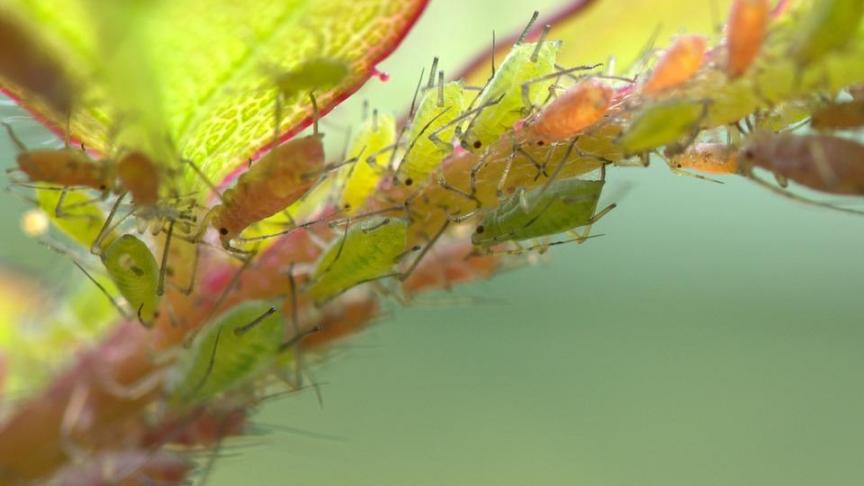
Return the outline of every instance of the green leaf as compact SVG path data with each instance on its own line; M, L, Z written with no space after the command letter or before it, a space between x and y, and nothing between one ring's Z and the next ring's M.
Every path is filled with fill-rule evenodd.
M424 8L428 0L248 0L117 1L87 0L7 0L0 9L0 40L5 41L0 61L0 88L23 103L59 133L70 122L72 138L105 155L121 149L142 150L167 169L179 169L181 158L195 161L211 179L218 180L273 141L275 132L284 140L311 123L312 110L307 91L299 89L285 95L281 123L276 130L274 110L277 83L303 64L321 58L347 67L347 75L333 85L314 90L322 115L362 85L373 74L375 65L392 52ZM202 189L204 185L189 172L175 179L178 190ZM51 73L50 83L37 73Z

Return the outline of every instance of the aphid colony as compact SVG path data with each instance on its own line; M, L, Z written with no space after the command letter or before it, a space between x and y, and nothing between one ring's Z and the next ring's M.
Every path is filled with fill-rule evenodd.
M98 272L75 254L75 263L126 314L158 332L162 342L177 346L181 357L165 369L164 391L174 401L190 406L261 380L270 371L294 388L303 384L302 351L362 328L379 309L379 298L408 302L420 291L485 277L525 256L562 243L587 241L591 227L617 205L599 203L609 175L616 168L660 154L676 174L738 174L789 198L856 213L797 195L787 187L788 180L828 194L864 195L864 146L843 131L861 129L864 118L858 78L846 84L826 86L818 100L806 94L826 78L817 66L824 56L841 55L854 37L861 36L862 0L814 1L811 9L776 19L768 0L735 0L721 45L710 49L705 36L681 35L664 52L648 53L654 61L650 72L617 76L598 65L559 67L560 42L547 40L548 26L531 42L528 27L482 87L447 80L436 60L419 81L407 122L400 126L392 115L372 111L348 143L345 160L327 160L317 119L313 133L278 144L278 127L272 148L223 190L206 178L199 161L182 161L180 168L193 171L214 194L214 204L207 208L200 197L179 195L168 187L164 166L141 150L124 150L98 160L78 149L30 150L6 127L19 150L18 169L27 179L15 183L37 186L34 201L63 233L98 256ZM338 82L348 71L337 59L316 59L276 78L275 127L279 126L282 99L302 93L315 105L314 90ZM757 81L780 57L787 63L792 85L761 84ZM765 182L755 171L771 172L778 184ZM801 117L796 107L802 100L813 105ZM138 237L127 222L138 219ZM795 32L771 30L794 24ZM797 133L807 125L819 133ZM198 277L198 266L211 270Z

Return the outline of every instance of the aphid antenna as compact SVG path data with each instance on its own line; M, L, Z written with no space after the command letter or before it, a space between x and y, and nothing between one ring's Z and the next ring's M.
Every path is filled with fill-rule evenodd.
M425 76L425 68L422 68L412 99L409 111L409 119L413 117L415 113L416 108L416 104L418 96L423 79ZM403 126L403 131L407 124L406 122Z
M219 199L221 203L225 203L224 199L221 193L216 186L192 160L188 159L181 159L181 163L184 163L190 166L197 175L205 184L216 196Z
M70 256L71 257L74 265L85 274L85 275L102 293L120 313L123 318L127 320L131 319L131 316L125 308L108 292L106 288L91 275L75 258ZM54 247L46 242L40 241L41 244L46 244L54 250Z
M601 62L593 65L583 65L559 70L555 72L535 78L525 82L521 86L521 95L523 104L526 111L530 114L535 108L530 99L530 89L534 84L552 79L558 79L562 76L568 76L576 80L583 79L572 75L573 72L590 70L595 69L603 65ZM590 75L594 76L598 75Z
M437 137L437 133L451 126L461 122L466 119L471 118L471 119L462 135L461 140L464 142L467 137L471 132L478 116L480 112L489 107L497 104L501 102L506 94L507 93L503 93L495 99L490 100L475 108L466 111L446 125L441 127L429 136L431 140L436 141L436 140L441 141Z
M418 134L409 144L406 150L403 154L399 166L395 170L393 174L393 178L396 179L404 165L404 161L422 135L424 134L435 121L449 111L450 107L447 107L438 113L423 126ZM442 141L448 148L451 146Z
M399 279L402 283L413 273L427 253L440 238L444 233L450 224L450 220L445 220L441 227L432 238L420 251L420 252L406 271L400 274Z
M623 72L628 73L635 71L637 67L641 65L644 67L654 50L654 47L659 36L662 31L663 25L662 23L658 23L646 41L646 43L640 51L638 56L631 62Z
M312 113L313 129L313 136L319 136L319 109L316 98L313 91L309 91L309 96L313 111Z
M680 176L685 176L707 181L720 184L724 184L724 182L716 179L711 178L701 175L692 173L688 171L673 167L667 159L667 164L669 164L670 171L674 174Z
M291 346L295 370L295 374L297 378L296 386L299 387L303 385L303 359L298 347L301 338L301 331L299 325L299 314L297 292L297 284L294 273L295 262L291 261L287 273L287 277L289 281L290 289L291 315L291 325L293 332L293 337L286 339L286 343L294 342Z
M358 281L348 288L342 289L333 295L330 296L325 299L315 302L316 306L322 306L338 297L348 291L361 285L389 278L397 278L401 275L398 271L385 274Z
M436 55L433 59L428 78L427 84L425 89L427 90L432 88L435 84L438 62L439 64L439 59Z
M575 145L579 137L575 136L570 142L564 154L553 172L551 176L549 176L540 190L537 196L542 196L557 178L563 169L566 162L575 149ZM605 180L605 163L603 166L603 177ZM522 150L520 146L519 150Z
M16 147L19 153L24 153L28 152L27 146L18 138L13 129L11 125L5 121L0 121L5 128L11 140Z
M164 292L164 286L167 267L168 259L175 221L172 219L169 223L165 241L163 248L159 273L159 279L157 284L156 295L158 296L162 296Z
M523 30L514 45L519 45L523 43L528 35L531 28L538 18L540 12L535 10L532 15L529 21Z
M290 349L295 348L303 339L309 335L314 333L320 331L321 327L317 325L308 329L296 334L286 341L280 344L276 352L284 352ZM298 386L303 387L302 382ZM313 383L313 389L315 386Z
M248 323L234 329L233 332L236 336L242 336L256 327L267 318L276 312L276 308L271 306L269 309Z
M214 302L209 311L206 317L202 322L209 322L217 313L227 297L238 285L243 274L248 268L252 261L251 259L244 260L242 265L232 277L229 282ZM192 344L195 338L203 326L199 326L191 331L182 344L184 348L189 348ZM218 334L216 339L218 345ZM219 332L221 335L222 326Z
M118 196L109 213L99 233L91 245L90 252L94 255L100 256L102 253L102 244L105 238L118 228L122 223L136 212L137 208L133 207L113 225L111 224L123 199L127 193L123 193Z
M536 63L538 59L541 48L548 34L551 29L551 25L545 25L536 44L531 56L530 55L530 60L532 63Z
M549 247L573 243L581 244L588 240L605 236L605 234L597 234L595 235L579 236L570 239L533 245L529 247L513 250L495 251L490 249L487 254L512 255L520 255L534 251L538 249L540 254L544 253Z

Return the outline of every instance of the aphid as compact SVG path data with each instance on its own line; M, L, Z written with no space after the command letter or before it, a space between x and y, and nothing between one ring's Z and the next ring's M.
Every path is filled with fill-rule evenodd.
M221 314L195 337L191 347L179 360L172 373L169 388L174 399L184 403L194 403L214 397L248 381L264 370L274 365L279 355L286 347L284 340L284 317L270 301L255 300L242 303L232 307ZM294 342L289 342L286 346L292 346Z
M648 106L642 110L618 140L618 144L624 152L632 154L647 151L667 144L676 142L693 135L706 111L706 103L686 100L671 100Z
M616 204L612 204L597 213L596 209L604 184L603 180L592 181L571 178L554 181L550 181L548 185L528 191L521 189L495 209L486 213L472 236L472 243L486 249L503 242L524 240L553 235L579 227L591 225L614 208ZM583 240L587 237L588 229L578 239Z
M138 151L134 151L123 155L117 162L115 169L119 185L132 196L133 203L138 207L155 206L159 197L159 174L157 166L149 157Z
M103 222L107 220L104 211L95 203L98 201L84 193L76 191L60 191L49 188L35 188L36 202L44 213L59 230L71 239L86 248L92 245L103 232ZM103 234L101 240L105 244L110 244L116 237L115 230L109 229Z
M444 83L443 72L439 71L438 84L436 89L431 83L435 77L430 75L430 83L422 94L415 113L406 131L406 137L409 142L398 168L399 181L408 186L425 180L428 176L453 149L449 141L453 138L456 128L453 122L459 120L467 101L461 81Z
M485 150L485 147L497 140L535 107L543 105L549 96L549 88L555 81L548 76L556 72L556 59L562 43L558 41L545 42L545 36L548 31L548 26L536 43L524 43L521 37L510 51L481 92L476 101L476 105L482 109L471 119L461 139L463 147L471 151Z
M864 3L860 0L821 0L813 2L812 10L805 13L805 18L803 23L792 43L791 56L801 65L805 65L817 60L832 51L844 48L856 33L864 11Z
M727 75L734 79L744 74L751 65L759 52L765 37L766 30L771 13L771 6L769 0L735 0L731 8L725 34L728 53L726 68Z
M281 72L275 75L274 83L284 98L290 99L306 91L330 87L339 83L349 75L350 71L348 64L342 60L324 57L319 57L305 61L288 71Z
M673 173L705 179L706 178L686 171L693 170L704 173L724 175L729 174L735 174L739 173L738 158L738 149L733 146L721 143L696 143L683 152L672 156L667 162ZM717 182L712 179L706 179Z
M361 283L391 275L395 275L394 266L405 253L408 222L400 218L373 217L346 227L344 234L329 247L318 261L310 283L306 291L317 302L325 301Z
M213 207L209 216L211 224L219 233L221 242L226 249L232 249L230 242L249 226L281 211L303 196L315 182L315 176L323 170L324 160L324 152L320 135L313 135L291 140L275 148L269 152L238 178L237 182L220 197L221 203Z
M463 239L453 241L449 241L434 247L430 252L429 256L420 263L412 274L402 282L402 291L409 297L419 292L437 289L450 289L454 285L462 282L485 279L489 277L497 270L501 263L500 256L492 255L472 255L473 247L470 241Z
M813 112L810 121L812 127L817 130L842 130L856 128L864 126L864 99L832 104L822 107Z
M681 86L691 80L702 64L706 49L706 41L704 37L696 35L685 35L677 38L657 63L653 71L642 87L642 94L653 95Z
M598 122L604 115L610 107L615 92L613 88L592 78L578 82L542 109L538 115L529 122L529 129L538 136L552 142L570 138Z
M760 167L774 173L778 178L791 180L815 190L833 194L860 195L864 193L864 145L848 139L827 135L796 135L788 133L771 135L757 135L752 137L742 149L740 159L741 167L745 174L750 175L753 167Z
M396 123L394 117L389 114L379 114L376 109L371 118L362 124L353 139L347 155L349 159L355 159L356 163L343 167L341 171L340 178L344 180L341 197L341 205L349 215L355 213L361 209L367 199L375 189L382 178L388 166L387 159L384 154L388 147L392 147L396 140Z
M101 255L102 261L111 279L135 312L140 322L149 328L159 314L158 309L160 300L160 296L158 291L161 277L160 267L152 253L145 243L133 235L127 234L121 236L105 247Z

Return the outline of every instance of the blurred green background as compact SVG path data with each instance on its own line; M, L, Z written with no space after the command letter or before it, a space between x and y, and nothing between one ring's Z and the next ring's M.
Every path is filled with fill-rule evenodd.
M651 169L614 169L605 197L620 206L595 227L604 237L579 246L557 247L545 262L430 298L441 302L391 310L393 315L344 345L315 376L323 384L324 406L320 408L312 391L267 404L254 419L269 434L228 443L211 476L211 484L395 485L570 484L607 486L642 485L864 485L864 297L864 219L800 205L768 193L745 180L729 179L722 185L675 176L656 162ZM522 25L535 8L549 14L559 1L434 0L416 28L382 68L393 76L387 84L374 79L354 98L327 118L334 143L341 143L338 127L357 122L363 97L380 109L399 111L409 102L419 70L438 54L445 70L454 71L490 41L493 27L501 37ZM3 194L0 259L41 274L47 283L73 271L71 265L21 235L17 228L21 203ZM47 138L44 133L19 122L30 142ZM0 137L4 164L10 164L13 153L5 137ZM478 302L457 304L446 299L473 297ZM300 427L312 434L293 433L288 427ZM585 42L599 42L586 31Z

